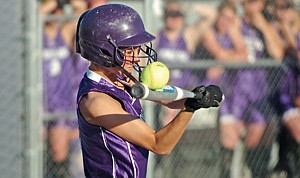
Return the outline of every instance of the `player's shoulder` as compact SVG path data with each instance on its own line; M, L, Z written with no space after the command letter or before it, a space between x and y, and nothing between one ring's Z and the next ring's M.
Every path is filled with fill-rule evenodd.
M102 116L113 113L118 112L118 110L122 110L122 107L118 100L111 96L105 93L101 92L89 92L89 93L82 97L82 98L79 104L80 111L86 119L91 118L95 118L101 116Z
M102 92L92 92L94 91L90 92L84 97L84 101L82 101L89 105L94 104L99 105L106 104L104 105L112 104L118 101L113 97L106 93Z

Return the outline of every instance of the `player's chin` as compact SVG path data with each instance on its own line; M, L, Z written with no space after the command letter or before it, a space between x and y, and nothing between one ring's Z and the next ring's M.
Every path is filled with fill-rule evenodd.
M133 67L131 66L125 66L124 69L131 74L133 71Z

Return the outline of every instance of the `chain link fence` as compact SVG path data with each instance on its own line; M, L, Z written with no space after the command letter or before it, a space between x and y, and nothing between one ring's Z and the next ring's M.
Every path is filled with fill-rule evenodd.
M22 169L22 149L24 144L23 139L23 123L24 118L22 105L24 104L23 89L24 82L22 77L24 71L22 67L22 58L23 48L21 35L22 33L22 24L19 23L22 14L17 11L21 7L21 3L16 1L10 1L6 3L2 3L0 10L1 17L0 18L1 24L5 24L0 29L1 38L0 47L1 51L0 58L1 63L0 68L0 84L1 88L0 95L1 102L0 107L0 118L1 122L0 129L2 136L0 140L1 151L0 154L1 163L0 165L1 177L20 177Z
M229 74L226 78L222 79L216 83L207 83L210 84L219 84L225 93L225 100L229 100L232 95L239 96L243 95L242 90L238 91L234 90L237 80L238 72L263 70L267 72L268 84L268 95L264 95L259 106L268 117L267 127L263 136L259 144L260 150L250 157L247 157L247 149L244 142L245 129L241 132L242 138L235 149L230 167L233 177L239 178L244 177L246 178L251 177L250 164L254 164L259 168L255 170L265 169L271 171L274 167L278 158L277 155L276 137L278 130L280 118L276 109L278 106L273 97L275 97L277 92L281 87L284 74L284 66L276 62L267 60L259 64L250 65L236 64L223 64L216 62L212 62L198 61L187 64L173 65L168 65L180 70L189 69L194 74L198 76L204 74L210 67L218 65L224 69L224 74ZM225 163L223 157L223 148L220 142L220 114L221 107L208 109L202 109L194 113L193 117L186 131L173 151L169 156L161 156L155 155L153 159L155 166L155 177L165 178L178 177L187 177L191 178L204 177L211 177L213 178L222 177L222 169ZM159 129L166 124L165 118L171 113L159 106L154 104L153 110L147 112L152 112L155 119L154 125ZM206 79L204 78L200 81L194 81L195 85L200 83L205 84ZM250 92L259 93L262 91L254 89ZM249 103L247 110L252 107ZM244 113L246 117L250 113ZM249 80L245 79L245 82L250 82ZM268 148L266 151L262 148ZM230 86L227 85L230 81Z
M76 22L78 17L73 14L73 8L70 4L66 4L54 12L42 16L40 27L41 27L39 39L42 45L42 78L41 83L43 87L43 107L42 116L44 128L43 127L44 149L44 170L43 170L45 178L59 177L64 178L78 177L79 178L84 177L83 164L80 145L76 111L76 97L80 79L88 68L88 62L75 53L73 48L75 36L71 34L72 44L68 43L68 36L63 32L67 25L73 25L69 30L75 31L76 25L70 24ZM66 32L72 34L76 33Z

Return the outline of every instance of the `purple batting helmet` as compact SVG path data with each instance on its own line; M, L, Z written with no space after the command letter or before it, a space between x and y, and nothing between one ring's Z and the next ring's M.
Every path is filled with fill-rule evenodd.
M142 46L148 43L152 44L150 42L156 38L145 30L143 22L139 14L133 9L125 5L119 4L104 4L106 5L99 6L87 11L80 16L78 23L76 37L76 51L88 60L100 65L109 67L122 65L124 61L124 56L121 50L134 47ZM147 54L147 58L156 61L156 54L152 47L146 45L146 48L141 48L143 52Z

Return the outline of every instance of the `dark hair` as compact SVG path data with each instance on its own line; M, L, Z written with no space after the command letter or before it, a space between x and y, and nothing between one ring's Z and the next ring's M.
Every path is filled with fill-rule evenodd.
M177 4L180 2L173 0L169 0L171 1L167 1L164 9L164 18L171 17L184 17L184 16L183 12L179 9L170 9L169 6L171 4ZM179 4L178 6L180 7Z
M70 3L70 0L56 0L57 4L57 8L62 9L65 7L63 6Z
M237 10L235 6L232 2L226 0L222 2L218 7L218 11L222 11L223 9L228 8L232 10L233 10L233 11L236 15L237 11Z
M177 10L168 10L170 11L166 11L164 14L164 16L165 18L170 17L184 17L184 15L181 11Z

